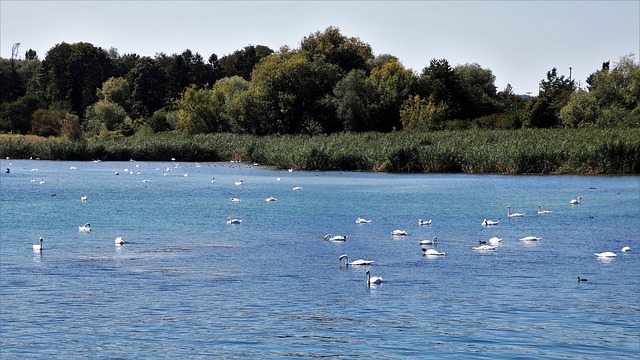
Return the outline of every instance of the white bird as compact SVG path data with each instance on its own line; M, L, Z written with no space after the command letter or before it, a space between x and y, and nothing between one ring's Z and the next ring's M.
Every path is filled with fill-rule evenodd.
M230 197L230 202L240 202L240 199L233 197L231 199Z
M511 213L510 210L510 206L507 206L508 210L508 217L522 217L526 214L522 213Z
M532 236L527 236L522 238L519 240L526 241L538 241L542 239L543 238Z
M577 199L572 199L570 200L570 204L574 205L579 204L581 204L581 196L578 196Z
M42 237L39 238L40 244L33 244L33 251L41 251L43 250L43 246L44 238Z
M366 270L365 274L367 278L367 285L369 286L372 284L378 284L382 283L382 277L372 277L369 270Z
M437 240L437 237L434 236L432 239L427 239L420 241L420 244L423 245L435 245Z
M344 235L340 235L332 236L331 234L327 234L324 236L324 240L326 241L337 242L343 242L347 241L348 236Z
M445 254L445 252L438 252L437 250L433 249L422 249L424 253L425 256L444 256Z
M237 186L242 185L243 185L243 181L241 178L240 180L235 182L235 185L239 185Z
M141 182L145 183L149 183L151 181L147 179L145 179Z
M40 184L45 184L45 182L43 178L42 179L41 177Z
M371 220L367 220L361 217L359 217L354 221L357 223L362 224L367 223L371 223Z
M545 214L550 214L553 212L548 210L543 210L541 209L541 205L538 205L538 209L539 209L537 213L540 214L544 215Z
M483 226L487 226L498 225L499 223L499 221L496 221L484 219L482 223Z
M121 245L125 244L125 240L121 237L116 237L115 240L115 245Z
M211 183L215 183L215 176L213 176L211 182Z
M479 251L492 251L496 249L496 246L486 245L480 245L482 246L475 247L472 249Z
M627 252L631 250L631 248L627 246L624 247L620 250L623 252Z
M270 202L274 202L278 200L274 197L270 197L265 199L267 200L265 201Z
M79 226L79 231L82 232L89 232L91 231L90 224L88 223L84 224L83 226Z
M87 196L81 196L81 201L83 202L87 202Z
M499 243L503 240L502 239L497 237L493 237L489 239L489 243L492 245L496 245L501 244Z
M397 229L398 230L393 230L391 234L394 236L406 236L409 234L406 231Z
M233 219L230 217L228 217L227 224L239 224L243 221L240 219Z
M297 191L302 190L302 187L298 186L296 186L292 188L292 190Z
M596 256L602 258L614 257L618 256L613 252L603 252L601 253L594 253Z
M427 220L419 219L418 224L421 225L431 225L432 221L433 220Z
M349 259L347 255L348 254L344 254L339 257L339 261L342 262L342 259L345 259L345 266L347 267L350 265L359 266L363 266L370 265L374 262L373 261L360 259L349 263Z

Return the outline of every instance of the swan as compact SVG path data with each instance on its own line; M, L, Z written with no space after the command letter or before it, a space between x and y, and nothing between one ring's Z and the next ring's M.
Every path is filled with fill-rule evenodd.
M366 270L365 274L367 278L367 285L369 286L372 284L381 284L382 282L382 277L372 277L369 270Z
M362 224L367 223L371 223L371 220L367 220L363 218L359 217L354 221L357 223Z
M627 246L624 247L620 250L623 252L627 252L631 250L631 248Z
M553 212L548 210L543 210L541 209L541 205L538 205L538 209L539 209L537 213L540 214L544 215L545 214L550 214Z
M578 276L578 278L577 276L578 282L584 282L589 281L585 278L582 278Z
M445 252L438 252L437 250L433 249L423 249L424 255L427 256L444 256L445 254Z
M420 241L420 244L423 245L436 245L437 237L434 236L432 239L427 239Z
M519 240L526 241L538 241L542 239L543 238L532 236L527 236L522 238Z
M82 232L89 232L91 231L90 224L88 223L84 224L83 226L79 226L79 231Z
M326 241L337 242L343 242L347 241L348 236L344 235L340 235L332 236L331 234L327 234L324 236L324 240Z
M496 249L496 246L486 245L480 245L482 246L475 247L472 249L479 251L492 251Z
M40 183L41 184L45 184L44 178L41 178Z
M237 186L242 185L243 185L243 181L241 178L240 180L235 182L235 185L239 185Z
M232 197L231 199L230 197L230 202L240 202L240 199Z
M510 206L507 206L508 210L508 217L522 217L526 214L522 213L513 213L513 215L510 211Z
M574 205L579 204L581 204L581 196L578 196L577 199L572 199L570 200L570 204Z
M125 244L125 240L121 237L116 237L115 242L116 245L121 245Z
M493 237L489 239L489 243L492 245L496 245L501 244L499 243L503 240L502 239L497 237Z
M212 178L211 183L215 183L215 176L212 176Z
M496 221L484 219L482 223L483 226L487 226L498 225L499 223L499 221Z
M297 191L302 190L302 187L298 186L296 186L292 188L292 190Z
M228 217L227 224L239 224L243 221L240 219L233 219L230 217Z
M601 253L594 253L596 256L602 258L614 257L618 256L613 252L603 252Z
M427 220L419 219L418 224L421 225L431 225L432 221L433 220Z
M267 200L265 201L270 202L274 202L278 200L274 197L270 197L265 199Z
M44 239L45 238L41 237L39 239L40 244L33 244L33 251L42 251L43 249L43 245Z
M349 263L349 259L347 254L344 254L339 257L339 261L342 262L343 257L345 260L345 266L347 267L350 265L359 266L363 266L370 265L374 262L373 261L360 259Z
M82 202L87 202L87 196L82 196L81 199Z
M406 236L409 234L406 231L402 230L393 230L391 234L394 236Z

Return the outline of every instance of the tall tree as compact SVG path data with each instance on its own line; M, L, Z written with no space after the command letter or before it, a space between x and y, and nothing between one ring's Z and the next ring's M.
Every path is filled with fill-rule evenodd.
M319 57L331 64L337 65L342 71L342 76L353 69L366 69L367 61L373 59L373 53L370 45L365 43L354 37L349 37L342 35L339 28L335 27L329 27L323 32L316 32L302 39L300 47L300 52L306 56L310 60Z
M143 57L138 60L129 75L133 85L133 90L131 95L132 105L132 110L134 117L147 117L165 105L165 98L168 78L166 73L157 62L148 57Z
M262 59L273 53L273 50L265 46L259 45L255 46L249 45L243 48L223 57L219 59L219 63L225 77L240 76L246 80L251 80L251 75L254 68Z
M557 74L557 69L553 68L551 71L547 72L547 80L541 80L539 96L531 101L528 106L528 114L524 125L528 127L544 128L557 127L560 123L559 117L560 111L569 101L571 95L575 90L575 82Z

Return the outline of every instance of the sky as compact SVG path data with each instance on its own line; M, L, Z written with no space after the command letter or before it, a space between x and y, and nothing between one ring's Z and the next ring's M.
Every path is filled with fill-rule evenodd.
M87 42L104 49L116 48L119 54L135 53L142 56L153 56L158 53L178 54L187 49L199 53L206 59L215 52L219 58L249 45L264 45L276 51L282 47L298 48L303 38L332 26L339 28L344 36L355 37L370 45L375 55L388 54L396 56L405 67L419 73L434 59L446 59L451 66L475 63L492 71L498 92L510 84L516 94L537 94L540 82L552 68L556 68L559 75L570 76L584 89L589 75L600 69L606 60L614 64L623 56L633 53L637 63L640 57L640 0L612 1L480 1L365 1L218 1L214 0L184 1L173 0L147 1L68 1L0 0L0 57L10 58L13 44L20 43L19 57L23 58L26 51L33 48L42 60L49 49L60 43Z

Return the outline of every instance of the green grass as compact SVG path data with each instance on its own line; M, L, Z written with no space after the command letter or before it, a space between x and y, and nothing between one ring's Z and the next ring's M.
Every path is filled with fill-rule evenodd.
M238 160L283 168L292 168L305 170L380 171L388 172L439 173L445 172L464 173L539 174L640 174L640 129L547 129L442 131L423 133L342 133L316 136L296 135L257 137L249 135L215 134L189 136L179 133L166 133L109 140L96 140L76 142L54 139L36 140L5 136L0 139L0 157L31 158L66 160L130 160L167 161L173 157L182 161L219 161Z

